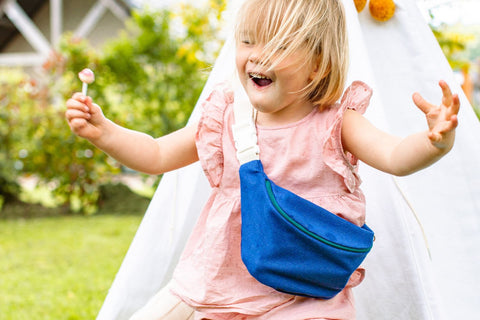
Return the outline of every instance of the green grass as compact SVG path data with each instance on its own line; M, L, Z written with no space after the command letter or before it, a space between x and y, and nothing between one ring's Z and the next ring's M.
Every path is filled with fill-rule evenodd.
M95 319L111 284L137 229L149 199L139 199L134 196L129 199L137 205L130 203L129 212L118 208L118 204L128 198L122 195L120 199L112 199L103 203L104 210L93 216L67 215L61 210L47 209L19 203L7 206L0 213L0 259L0 320L32 320Z
M99 215L89 217L77 216L30 219L0 220L0 320L42 319L95 319L110 286L132 239L141 219L141 216L115 216Z

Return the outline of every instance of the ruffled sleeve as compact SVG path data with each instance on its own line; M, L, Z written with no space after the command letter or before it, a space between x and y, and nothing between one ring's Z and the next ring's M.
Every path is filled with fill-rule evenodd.
M203 169L209 182L212 187L218 187L223 174L224 162L222 143L225 111L228 105L233 104L233 92L224 84L220 84L215 87L210 95L202 105L203 111L198 126L196 137L196 144L199 158Z
M372 89L367 85L360 81L355 81L346 90L342 98L332 123L327 132L326 138L324 143L323 154L326 164L334 171L343 177L346 187L350 192L354 192L356 188L360 185L361 181L358 175L357 164L358 159L350 153L344 152L341 140L341 131L344 112L348 109L352 109L363 114L366 110L369 104L372 93Z

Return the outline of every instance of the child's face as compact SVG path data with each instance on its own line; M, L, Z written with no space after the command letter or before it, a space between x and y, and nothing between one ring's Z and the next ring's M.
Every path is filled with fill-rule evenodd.
M309 113L313 107L312 103L303 98L301 90L305 88L315 74L315 68L313 63L305 63L305 54L301 49L283 60L274 67L269 69L270 65L260 65L260 55L263 49L263 45L240 40L236 50L236 65L240 80L252 104L259 112L260 117L262 112L272 121L278 124L291 122L299 120Z

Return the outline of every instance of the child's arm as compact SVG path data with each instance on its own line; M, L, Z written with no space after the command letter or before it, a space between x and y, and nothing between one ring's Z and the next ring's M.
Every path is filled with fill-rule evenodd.
M407 175L431 165L447 153L453 146L455 135L455 129L458 123L457 116L460 104L458 95L452 95L449 87L443 80L439 84L442 89L443 95L442 103L438 106L428 103L417 92L413 96L413 101L421 111L425 113L429 130L413 134L402 139L388 134L374 127L370 122L357 112L349 110L345 113L342 128L342 141L345 151L348 151L369 165L385 172L400 176Z
M185 166L198 160L195 139L196 126L188 126L168 135L155 139L148 135L121 127L106 118L103 114L100 107L92 102L91 98L77 92L67 102L66 118L72 131L79 136L84 138L123 164L135 170L150 174L159 174Z

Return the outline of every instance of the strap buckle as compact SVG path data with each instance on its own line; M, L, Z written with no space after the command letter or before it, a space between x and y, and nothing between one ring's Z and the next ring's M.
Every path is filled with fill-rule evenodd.
M232 131L235 144L237 158L241 164L254 160L258 160L260 151L258 146L257 141L256 129L252 119L248 119L239 123L238 122L232 125Z

